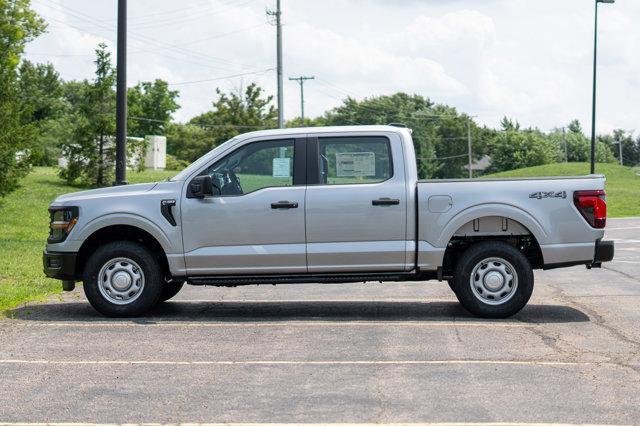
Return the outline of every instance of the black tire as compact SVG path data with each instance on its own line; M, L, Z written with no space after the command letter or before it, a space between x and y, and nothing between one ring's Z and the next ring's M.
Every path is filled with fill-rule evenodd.
M485 318L504 318L512 316L521 310L527 303L532 295L534 284L534 277L532 268L527 258L516 248L504 242L498 241L488 241L473 245L465 251L456 264L453 283L454 291L462 306L474 315ZM494 276L497 281L489 282L493 286L504 286L497 290L487 289L485 277L495 270ZM479 267L474 277L475 283L472 287L471 276L477 266ZM488 261L495 257L498 261Z
M178 294L183 287L184 282L172 282L170 283L164 283L159 301L162 302L166 301L172 298Z
M164 282L160 266L154 255L143 246L137 243L126 241L119 241L104 245L96 250L86 263L84 273L83 286L86 297L92 306L103 315L111 317L127 317L143 315L156 305L160 299ZM133 266L133 271L141 276L143 285L130 302L120 301L119 305L115 295L111 300L107 294L113 294L98 283L98 279L101 269L109 263L119 258L126 259L133 262L120 261L116 263L120 267L135 264L139 267ZM108 275L103 274L102 281Z
M448 284L451 290L455 293L456 293L455 283L454 279L449 279L445 281L448 283Z

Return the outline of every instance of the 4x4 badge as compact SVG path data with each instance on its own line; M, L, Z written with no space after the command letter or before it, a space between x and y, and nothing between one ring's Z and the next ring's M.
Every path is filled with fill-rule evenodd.
M556 192L552 191L548 192L542 191L540 192L536 192L529 194L529 198L535 199L552 198L561 198L566 199L567 196L566 191Z

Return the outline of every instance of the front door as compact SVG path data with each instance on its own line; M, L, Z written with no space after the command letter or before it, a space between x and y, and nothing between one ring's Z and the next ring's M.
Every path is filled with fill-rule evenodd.
M401 140L395 134L372 136L329 136L309 139L307 164L309 172L306 202L307 259L309 272L318 273L388 271L403 271L406 267L407 192L405 182Z
M220 189L220 195L203 199L185 198L182 203L182 222L187 272L189 276L201 276L225 274L243 275L293 273L306 273L305 228L305 139L256 140L242 145L223 158L210 165L202 172L211 175L215 186Z

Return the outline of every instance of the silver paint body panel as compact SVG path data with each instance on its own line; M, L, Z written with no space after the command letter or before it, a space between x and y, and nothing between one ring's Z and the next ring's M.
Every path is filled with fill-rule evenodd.
M545 264L593 260L596 239L603 238L604 231L591 228L573 205L573 191L604 189L605 178L597 175L571 178L447 180L418 181L415 155L410 133L407 129L385 126L352 126L344 127L270 130L241 135L219 146L167 182L100 189L59 196L52 206L78 206L80 213L79 221L65 242L47 245L47 250L53 252L77 252L85 240L98 230L110 225L127 225L143 229L155 238L166 253L171 272L175 276L193 275L336 273L413 270L416 263L422 270L435 270L440 266L448 243L454 235L473 233L473 220L491 217L506 218L515 223L514 234L531 233L540 244ZM327 185L268 188L238 197L213 197L202 200L186 198L187 183L206 167L244 144L263 140L316 136L363 136L386 135L391 142L394 171L392 178L382 183L357 185ZM165 199L176 199L173 211L178 226L171 226L160 212L160 202ZM567 198L530 198L529 194L540 191L566 191ZM281 200L296 201L298 209L272 210L270 204ZM371 200L384 197L401 200L398 206L372 206Z
M393 165L393 176L384 182L368 184L324 185L311 185L307 187L306 209L307 259L309 272L356 272L379 271L404 271L406 267L405 245L407 200L404 162L403 140L397 132L369 132L364 135L386 136L389 140ZM382 198L399 199L399 205L381 206L373 206L372 201ZM344 136L344 133L332 133L328 132L314 135L320 138L325 137Z
M185 261L189 275L236 274L283 273L305 273L307 268L305 242L305 187L273 187L240 196L183 199L182 207L184 250ZM271 209L270 204L283 200L299 203L299 207L290 209Z

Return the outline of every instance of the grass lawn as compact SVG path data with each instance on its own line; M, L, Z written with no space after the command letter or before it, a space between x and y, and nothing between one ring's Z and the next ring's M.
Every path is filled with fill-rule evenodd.
M640 216L640 178L638 169L634 170L615 164L596 164L596 173L605 175L607 179L606 183L607 203L607 217L619 217ZM520 169L484 176L485 177L523 177L584 175L589 173L589 163L559 163Z
M23 180L20 188L0 201L0 214L2 218L0 225L0 313L27 301L42 299L48 295L61 291L60 281L45 278L42 271L42 254L48 233L49 216L47 209L50 202L58 195L84 189L67 185L57 177L55 168L37 168ZM610 217L640 216L640 176L629 168L611 164L597 165L597 172L607 175L608 212ZM538 176L583 175L588 172L588 163L569 163L548 165L516 170L493 175L489 177L515 177ZM140 173L129 172L127 176L131 183L151 182L165 179L176 172L158 172L148 171ZM256 185L261 177L245 176L244 182L248 186Z
M29 300L40 299L52 293L61 291L60 281L46 278L43 273L42 254L48 234L49 216L47 209L50 202L60 194L79 191L85 188L69 186L57 177L56 170L52 168L35 168L32 173L23 179L19 189L0 200L0 258L0 312ZM128 172L127 177L131 183L136 183L157 181L176 174L176 172L161 172L147 171L142 173Z

